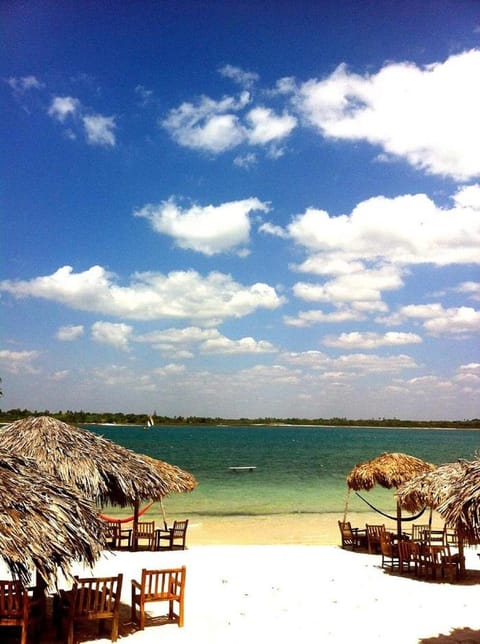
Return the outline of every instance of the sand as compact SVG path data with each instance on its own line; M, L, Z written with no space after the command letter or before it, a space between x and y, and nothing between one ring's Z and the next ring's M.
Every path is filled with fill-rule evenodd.
M321 517L288 517L224 520L192 520L187 550L174 552L104 553L92 572L97 575L124 573L120 634L119 642L127 644L241 644L265 641L284 644L301 639L309 642L345 644L352 643L411 644L415 643L480 642L480 560L475 549L469 547L466 553L468 576L462 583L435 582L415 579L410 575L391 574L382 569L380 556L342 550L338 545L337 515L324 525ZM130 621L130 579L139 579L142 567L159 568L181 565L187 566L184 628L173 625L147 625L144 631L138 631ZM83 632L82 642L108 643L109 638L97 638L94 630ZM93 574L78 567L74 572ZM278 542L283 532L285 543ZM203 544L209 538L210 545Z

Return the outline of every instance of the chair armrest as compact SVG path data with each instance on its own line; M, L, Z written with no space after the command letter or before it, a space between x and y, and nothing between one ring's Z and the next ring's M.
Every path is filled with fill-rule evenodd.
M137 581L134 579L132 579L131 582L132 586L139 590L141 590L141 584Z

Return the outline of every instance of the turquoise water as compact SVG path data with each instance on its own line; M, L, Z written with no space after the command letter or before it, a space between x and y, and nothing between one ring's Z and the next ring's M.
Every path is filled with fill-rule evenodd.
M149 430L140 427L84 426L90 430L137 452L147 454L176 465L192 473L198 481L198 486L192 493L171 495L165 502L168 514L209 515L213 516L343 512L346 498L346 476L355 465L385 452L405 452L438 465L461 458L473 459L480 445L480 432L469 430L442 430L321 427L253 427L157 426ZM394 499L391 491L376 489L363 496L382 510L394 513ZM352 493L349 502L350 511L368 512L369 508ZM254 472L232 473L229 466L257 466Z

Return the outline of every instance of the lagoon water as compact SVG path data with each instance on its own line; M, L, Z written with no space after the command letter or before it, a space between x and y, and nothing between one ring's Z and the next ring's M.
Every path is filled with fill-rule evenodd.
M355 465L385 452L405 452L438 465L461 458L474 459L480 446L480 430L370 428L289 426L156 426L148 430L135 426L99 426L89 425L84 427L139 453L143 453L176 465L190 472L197 478L198 486L192 493L171 495L165 502L168 515L211 516L340 513L344 510L346 498L346 476ZM394 513L393 492L377 488L363 495L385 512ZM357 512L367 512L371 509L353 493L349 497L349 510ZM256 466L255 471L231 472L230 466ZM125 514L125 510L113 507L109 513L115 515Z

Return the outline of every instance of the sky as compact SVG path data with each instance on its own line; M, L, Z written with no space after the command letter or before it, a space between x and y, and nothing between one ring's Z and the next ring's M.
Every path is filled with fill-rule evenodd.
M2 53L0 58L1 146L0 371L3 409L114 411L164 415L236 418L383 418L463 420L480 417L480 90L480 3L473 0L202 1L74 2L9 1L0 6Z

